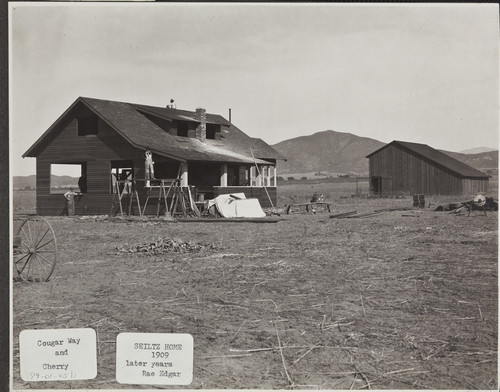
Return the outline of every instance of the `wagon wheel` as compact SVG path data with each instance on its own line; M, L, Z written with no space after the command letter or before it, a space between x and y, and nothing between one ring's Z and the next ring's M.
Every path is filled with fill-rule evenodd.
M17 231L15 241L17 241L18 247L14 249L14 260L15 266L20 277L24 281L39 282L48 281L55 267L57 259L57 246L55 234L51 226L47 220L41 217L34 217L25 219Z

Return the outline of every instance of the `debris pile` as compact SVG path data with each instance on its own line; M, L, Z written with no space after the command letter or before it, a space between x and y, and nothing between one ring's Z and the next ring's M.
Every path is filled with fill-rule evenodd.
M198 243L190 241L185 242L181 240L164 237L156 241L132 246L126 248L124 247L117 247L116 250L123 253L136 253L151 256L174 252L199 252L203 250L214 250L219 248L215 243Z
M312 203L324 202L324 195L319 193L315 192L312 197L310 201Z
M492 197L486 197L480 202L473 200L462 202L455 202L437 206L434 211L444 211L459 212L463 210L473 210L494 211L498 211L498 202Z
M435 211L454 211L462 207L464 207L464 203L458 202L452 202L454 203L442 204L438 205L434 210Z

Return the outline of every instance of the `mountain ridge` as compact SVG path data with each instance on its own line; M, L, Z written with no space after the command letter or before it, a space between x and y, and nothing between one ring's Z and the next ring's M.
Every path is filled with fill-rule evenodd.
M483 147L478 147L470 148L460 151L459 152L459 153L466 154L476 154L480 153L496 151L496 149L482 146Z
M368 175L368 160L365 156L388 144L371 138L358 136L351 133L342 132L330 130L326 130L307 135L289 139L272 145L278 152L286 157L287 161L277 161L278 174L314 173L318 172L327 173L339 173L363 175ZM484 169L498 168L498 150L470 154L459 152L452 152L444 150L438 150L479 170Z
M283 141L272 146L287 158L286 162L278 161L278 173L286 174L291 173L321 171L334 172L345 172L362 173L367 171L368 165L365 161L365 156L386 144L371 138L357 136L353 134L329 130L314 133L311 135L294 138Z

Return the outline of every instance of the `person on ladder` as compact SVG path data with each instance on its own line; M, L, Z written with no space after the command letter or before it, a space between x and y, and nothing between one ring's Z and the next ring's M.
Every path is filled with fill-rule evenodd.
M151 180L155 179L154 174L154 163L152 158L152 154L148 146L145 152L145 165L146 183L146 187L150 187L150 180Z

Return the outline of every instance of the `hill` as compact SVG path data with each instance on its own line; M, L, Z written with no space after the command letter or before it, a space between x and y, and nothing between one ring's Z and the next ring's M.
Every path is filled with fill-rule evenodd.
M368 161L365 156L386 144L370 138L356 136L356 135L328 130L310 135L289 139L273 145L276 150L285 156L288 160L278 162L278 173L281 175L303 173L350 173L368 175ZM469 154L441 151L479 170L498 168L498 150ZM470 149L471 152L477 149Z
M26 189L35 189L36 185L36 175L31 175L29 176L13 176L12 182L12 186L13 190ZM62 187L77 186L78 182L78 178L66 176L51 175L51 187L55 188Z
M486 147L474 147L476 148L471 148L464 150L460 151L460 153L465 154L479 154L479 153L495 151L495 149L494 148Z
M287 158L286 162L278 161L278 172L283 174L292 173L320 172L341 173L358 173L362 174L368 172L368 162L365 156L383 146L383 143L374 139L357 136L349 133L345 133L328 130L322 132L318 132L312 135L289 139L273 145L273 147Z
M441 151L447 154L454 158L463 162L479 170L486 171L493 169L498 168L498 150L472 154L457 153L446 151Z

